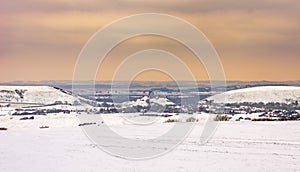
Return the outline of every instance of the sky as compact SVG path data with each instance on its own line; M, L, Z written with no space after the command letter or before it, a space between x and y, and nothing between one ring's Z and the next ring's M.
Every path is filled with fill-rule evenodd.
M127 16L142 13L163 13L178 17L192 24L202 31L213 45L218 53L224 69L226 80L234 80L253 81L264 80L277 81L300 80L300 1L296 0L188 0L167 0L161 1L151 0L87 0L83 1L77 0L25 0L21 1L13 0L1 0L0 8L0 82L15 81L19 80L26 81L55 80L72 80L75 65L80 52L88 40L100 29L114 21ZM105 58L96 75L96 80L111 80L119 65L129 56L138 51L148 49L160 49L171 52L179 57L189 68L197 80L205 80L210 79L203 64L190 51L174 40L155 36L140 36L126 41L114 48ZM170 80L171 76L157 71L145 71L136 76L135 80ZM170 27L170 31L175 28ZM178 66L173 66L179 70Z

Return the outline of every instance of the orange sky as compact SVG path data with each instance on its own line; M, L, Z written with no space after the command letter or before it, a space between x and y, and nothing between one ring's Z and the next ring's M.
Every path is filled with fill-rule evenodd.
M244 1L234 0L189 0L185 1L177 0L154 1L146 0L88 0L84 1L74 0L46 0L42 1L32 0L19 1L15 0L5 0L0 2L0 81L8 81L23 80L27 81L44 80L71 80L76 60L81 49L91 36L102 27L122 17L134 14L150 12L170 14L188 21L197 27L205 34L215 47L219 55L223 65L227 80L271 80L275 81L292 80L300 80L300 18L300 0L248 0ZM174 41L164 38L145 36L129 40L114 49L106 58L97 75L98 80L110 80L116 68L125 58L136 51L151 48L157 48L172 52L184 61L198 80L209 79L202 64L187 50ZM162 80L171 78L156 72L142 74L135 79L142 80Z

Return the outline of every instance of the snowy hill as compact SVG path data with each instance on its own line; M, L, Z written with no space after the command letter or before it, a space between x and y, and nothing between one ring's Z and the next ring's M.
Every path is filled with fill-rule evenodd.
M259 87L255 87L236 90L230 91L207 98L209 100L217 99L216 100L220 99L222 100L221 96L225 96L226 103L231 103L252 102L260 102L267 103L272 102L287 103L295 101L300 101L300 87L288 86L263 86Z
M79 102L79 98L74 96L70 93L65 91L58 88L47 86L0 86L0 102L25 103L40 104L44 105L53 104L59 101L63 103L73 104L76 100L77 101Z
M100 106L97 102L90 100L84 98L73 94L72 93L59 88L47 86L0 86L0 116L11 115L42 115L60 113L76 113L88 110L94 109L94 107ZM95 109L96 111L100 109Z

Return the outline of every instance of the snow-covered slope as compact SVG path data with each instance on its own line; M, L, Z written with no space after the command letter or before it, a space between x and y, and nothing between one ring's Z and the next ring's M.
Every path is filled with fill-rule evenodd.
M149 97L147 96L142 97L144 98L138 99L135 101L128 101L121 103L122 108L135 107L139 106L144 107L150 106L149 105Z
M171 102L169 99L165 98L151 98L150 101L151 104L157 104L162 106L171 105L175 105L175 103Z
M230 91L210 97L209 96L208 100L222 100L223 95L225 97L226 103L231 103L252 102L261 102L265 103L274 102L287 103L295 101L300 101L300 87L288 86L261 86L259 87L255 87L236 90Z
M52 104L59 101L66 103L72 104L76 101L79 101L78 97L71 95L71 93L65 91L58 88L47 86L0 86L0 102L4 102L25 103L32 103L48 105L46 104Z

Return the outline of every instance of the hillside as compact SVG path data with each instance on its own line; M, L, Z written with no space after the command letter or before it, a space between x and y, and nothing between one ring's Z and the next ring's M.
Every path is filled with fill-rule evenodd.
M236 90L229 91L221 94L215 95L211 97L207 98L207 100L220 99L222 100L221 96L225 96L226 103L232 103L253 102L259 102L268 103L272 102L287 103L295 101L300 101L300 87L290 86L262 86L258 87L255 87Z
M58 88L47 86L0 86L0 102L15 103L21 103L49 105L59 101L65 103L72 104L76 101L79 101L79 99L71 94L71 93L65 91Z

